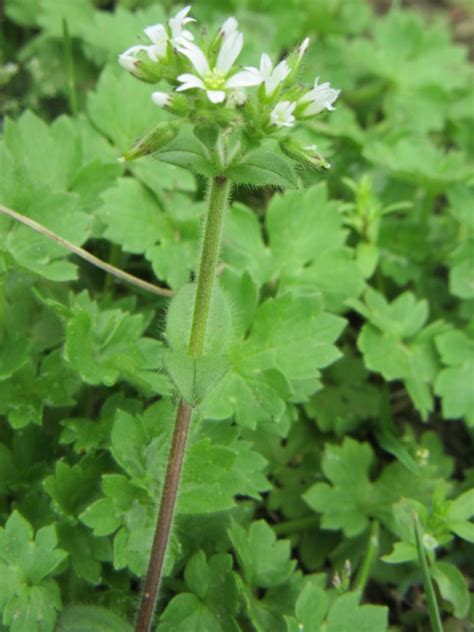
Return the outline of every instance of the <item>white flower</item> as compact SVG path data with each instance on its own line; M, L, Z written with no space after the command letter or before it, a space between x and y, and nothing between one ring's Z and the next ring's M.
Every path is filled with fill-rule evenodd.
M137 45L131 47L119 55L118 60L121 66L129 72L138 77L143 76L138 67L138 62L137 55L142 51L148 52L149 47L141 45Z
M192 33L183 27L188 23L196 20L187 16L192 7L189 5L177 13L175 17L171 18L168 23L169 30L164 25L160 24L153 25L144 29L145 33L152 43L148 50L148 55L154 62L166 56L168 43L175 45L182 39L191 41L194 39Z
M265 92L267 96L271 96L275 91L280 83L284 81L290 72L290 68L285 60L282 61L274 68L272 62L268 54L263 53L261 56L259 69L252 67L246 67L247 71L253 74L258 78L260 83L265 83Z
M169 24L171 31L171 42L174 44L179 37L183 37L192 41L194 39L192 33L188 31L183 28L184 25L190 22L194 22L196 20L187 16L191 8L191 4L177 13L175 17L169 20Z
M222 103L226 97L226 90L258 85L261 81L255 74L247 71L242 71L230 76L229 74L235 61L242 50L243 42L243 34L232 29L224 36L215 65L212 69L204 53L196 44L181 38L177 47L178 51L190 60L197 74L186 73L176 77L182 84L175 90L182 91L195 88L205 90L208 98L214 103Z
M161 58L166 57L169 36L164 26L159 24L153 26L147 27L144 31L153 44L147 48L149 57L154 61L157 61Z
M314 83L314 87L305 95L299 99L299 104L308 104L303 110L304 116L309 116L317 114L325 109L332 111L335 109L332 105L339 95L340 91L330 87L330 83L328 81L318 86L319 77L317 77Z
M167 107L171 101L171 96L164 92L156 91L152 93L151 97L153 102L160 107Z
M295 119L293 113L296 107L296 102L282 101L284 102L280 102L275 106L270 115L271 123L278 127L290 127L294 125Z

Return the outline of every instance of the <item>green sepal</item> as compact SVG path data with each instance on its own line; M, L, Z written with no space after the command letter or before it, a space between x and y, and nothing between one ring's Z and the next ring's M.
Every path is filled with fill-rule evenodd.
M152 154L162 149L175 139L178 133L178 125L171 123L159 123L148 132L128 151L123 154L122 160L127 161L131 161L141 157Z
M216 145L218 140L219 134L219 127L214 123L207 123L205 124L198 124L194 129L194 134L210 151L214 151Z
M282 152L291 159L295 161L303 167L323 171L327 171L331 166L329 162L318 152L315 146L304 146L297 140L291 137L283 138L279 143L279 146Z

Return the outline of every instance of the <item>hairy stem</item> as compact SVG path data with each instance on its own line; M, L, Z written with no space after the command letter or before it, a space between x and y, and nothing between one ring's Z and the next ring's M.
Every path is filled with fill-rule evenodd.
M178 490L181 471L192 412L191 406L180 400L177 412L175 425L169 457L160 507L143 593L135 628L136 632L148 632L151 626L160 584L167 546L170 534L172 521Z
M178 405L176 419L163 490L147 574L134 632L150 632L159 590L178 492L187 439L193 408L181 399ZM219 175L211 180L198 275L189 346L189 354L197 358L203 353L209 309L217 266L223 218L230 186L229 180Z
M230 185L229 180L221 175L212 179L209 193L208 208L202 246L200 263L197 281L197 286L189 348L190 354L195 357L199 357L203 353L207 321L219 252L222 222Z

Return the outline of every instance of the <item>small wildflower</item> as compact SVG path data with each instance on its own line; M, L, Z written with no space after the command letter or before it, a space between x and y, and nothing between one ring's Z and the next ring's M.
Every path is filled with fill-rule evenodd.
M333 104L340 94L340 90L337 90L330 87L330 83L326 82L322 84L318 85L319 77L317 77L315 81L312 89L299 99L298 105L303 106L302 110L303 116L310 116L315 115L326 109L330 111L334 110Z
M148 80L156 80L155 73L149 73L143 67L144 60L146 56L153 62L158 62L166 57L168 53L168 43L175 45L178 40L193 40L192 33L184 29L184 25L195 20L187 16L192 7L188 6L168 21L168 27L161 24L152 25L143 30L151 42L151 45L139 45L133 46L128 49L118 57L119 63L129 72L138 78Z
M278 87L286 78L290 74L290 69L285 59L274 67L268 54L264 53L261 56L259 68L250 67L246 67L247 71L253 74L258 78L260 82L265 84L265 93L267 97L272 96Z
M277 104L272 111L270 115L270 119L272 124L280 128L283 127L293 127L295 120L293 113L296 107L296 103L294 102L284 101Z
M204 52L193 42L181 40L177 47L178 51L189 59L197 74L186 73L176 77L182 84L175 90L182 91L195 88L205 90L209 100L214 103L222 103L226 97L226 90L258 85L261 81L254 74L247 71L242 71L230 76L231 70L242 49L243 43L243 34L234 29L229 34L224 36L214 67L212 69Z

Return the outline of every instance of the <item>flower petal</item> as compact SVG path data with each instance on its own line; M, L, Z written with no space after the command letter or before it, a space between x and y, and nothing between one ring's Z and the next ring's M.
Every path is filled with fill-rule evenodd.
M164 41L166 42L168 38L168 35L165 28L162 24L157 24L146 28L143 30L152 43L159 45Z
M217 104L223 102L225 99L226 95L224 91L214 90L207 90L206 94L210 101Z
M279 84L284 81L290 72L290 69L285 59L277 65L273 71L272 76Z
M260 64L260 73L265 77L269 77L272 71L273 67L273 65L271 59L268 54L264 53L261 55Z
M177 47L178 52L179 52L188 58L197 72L202 78L209 70L209 63L203 51L194 43L180 37Z
M220 70L225 75L228 73L241 51L243 46L243 35L239 32L234 32L224 39L219 52L216 63L216 69Z
M227 79L225 83L225 88L234 88L256 86L261 84L263 80L263 77L256 73L248 70L243 71L239 72Z
M181 91L189 89L196 88L205 89L205 84L200 78L195 75L189 73L185 73L177 77L178 81L182 82L182 85L176 88L176 91Z
M238 29L238 22L235 17L231 16L231 17L227 18L223 24L218 34L223 37L227 37Z

